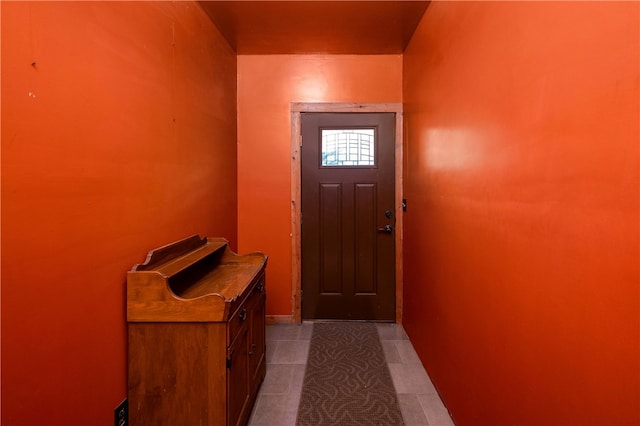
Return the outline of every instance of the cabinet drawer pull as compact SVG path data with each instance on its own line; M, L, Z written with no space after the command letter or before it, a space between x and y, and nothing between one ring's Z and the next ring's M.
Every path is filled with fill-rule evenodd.
M240 321L242 322L246 320L247 316L247 310L246 308L242 308L242 309L238 316L239 320Z
M260 282L256 287L256 291L259 293L262 293L264 290L264 282Z
M227 369L231 369L232 367L232 362L233 356L235 349L232 349L229 353L226 360L226 367Z

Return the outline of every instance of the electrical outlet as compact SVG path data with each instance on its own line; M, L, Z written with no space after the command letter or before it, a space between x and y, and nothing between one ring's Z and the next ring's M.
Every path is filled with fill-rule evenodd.
M114 409L115 426L128 426L128 399L126 398Z

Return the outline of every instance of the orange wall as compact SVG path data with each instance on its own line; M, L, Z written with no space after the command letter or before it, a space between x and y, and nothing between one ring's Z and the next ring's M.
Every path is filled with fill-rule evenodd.
M2 2L2 273L2 425L113 425L113 409L126 395L125 273L133 264L143 261L148 250L195 233L229 237L236 245L236 61L234 52L227 46L197 2L167 2Z
M404 56L404 94L407 143L405 239L404 325L457 425L639 425L639 174L639 6L638 2L432 2Z
M239 252L260 250L269 255L267 315L291 315L291 181L290 102L402 102L402 55L275 55L269 56L238 55L238 230Z

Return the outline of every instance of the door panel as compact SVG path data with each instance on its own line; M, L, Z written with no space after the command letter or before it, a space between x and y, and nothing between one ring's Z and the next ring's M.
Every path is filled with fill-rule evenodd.
M300 115L303 140L301 151L302 273L302 317L307 319L395 320L395 220L393 216L395 197L395 113L312 113ZM349 129L338 137L333 130Z
M341 217L340 213L341 209L341 185L337 184L320 184L320 210L319 214L320 224L320 242L319 246L320 250L320 292L323 294L339 294L342 287L341 266L341 243L342 239L341 230Z
M355 244L356 244L355 251L357 255L355 259L355 294L376 294L376 265L377 265L375 253L376 241L376 235L373 231L376 227L375 220L376 206L376 198L375 196L377 188L376 184L355 184Z

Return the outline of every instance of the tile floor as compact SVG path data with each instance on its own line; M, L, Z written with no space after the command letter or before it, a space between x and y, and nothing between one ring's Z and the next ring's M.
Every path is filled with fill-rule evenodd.
M259 392L250 420L250 426L295 426L297 410L301 394L313 323L305 323L298 325L267 325L266 335L267 345L267 374ZM410 426L449 426L454 424L439 397L401 325L379 323L377 327L390 371L396 390L405 425Z

